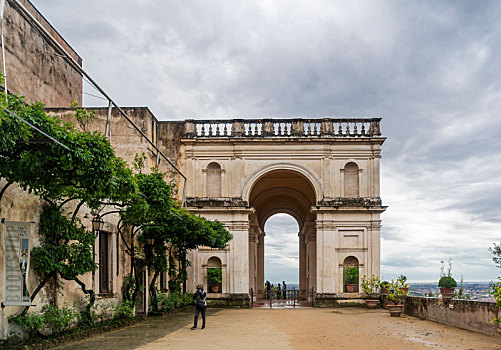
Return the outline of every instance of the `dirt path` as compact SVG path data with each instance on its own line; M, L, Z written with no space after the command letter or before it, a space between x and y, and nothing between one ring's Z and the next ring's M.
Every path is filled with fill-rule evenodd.
M151 319L144 323L60 349L89 349L100 348L125 350L130 349L152 350L161 349L275 349L431 349L501 349L501 339L482 335L406 316L399 318L390 318L386 310L371 311L357 308L329 309L286 309L248 309L238 310L234 309L212 310L208 317L206 329L191 331L192 313L183 313L158 319Z

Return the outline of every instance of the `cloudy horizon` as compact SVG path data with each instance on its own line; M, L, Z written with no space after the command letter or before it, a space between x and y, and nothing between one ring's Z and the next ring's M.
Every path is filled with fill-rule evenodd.
M388 280L404 273L412 281L433 281L438 279L441 260L453 259L453 277L467 281L492 280L499 276L488 249L501 239L501 69L501 22L497 19L501 9L500 1L283 1L164 1L30 0L83 58L84 67L119 105L149 107L159 120L210 118L315 117L382 117L382 133L386 137L381 164L381 198L388 209L382 216L381 247L381 276ZM275 260L298 244L296 237L280 250L270 244ZM103 105L103 101L86 94L83 102L88 106ZM294 232L294 223L283 219L283 232ZM92 88L84 84L85 93L97 94ZM277 271L284 266L271 262ZM271 226L281 226L279 220Z

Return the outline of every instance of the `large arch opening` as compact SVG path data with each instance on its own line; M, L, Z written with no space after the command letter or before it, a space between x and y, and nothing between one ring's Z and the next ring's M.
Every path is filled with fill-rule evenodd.
M254 214L250 215L249 244L249 285L256 293L256 298L265 298L265 260L265 243L267 243L267 234L265 225L269 218L277 214L289 214L297 223L296 234L289 234L281 241L282 247L298 245L297 263L298 275L297 282L299 289L306 291L315 286L316 280L316 244L315 215L310 208L315 205L317 196L315 188L306 176L297 171L288 169L283 170L279 169L270 171L264 174L255 181L249 193L249 203L255 210ZM289 260L292 269L294 260Z
M285 282L287 287L290 289L294 287L299 288L299 243L297 239L299 231L299 225L295 218L289 214L283 213L278 213L268 218L264 226L264 231L266 235L264 242L264 268L265 280L269 281L275 285Z

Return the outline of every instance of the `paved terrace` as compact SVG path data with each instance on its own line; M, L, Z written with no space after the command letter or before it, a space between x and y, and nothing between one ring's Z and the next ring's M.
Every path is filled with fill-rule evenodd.
M391 318L386 310L370 310L357 308L320 309L308 308L294 309L208 309L207 329L191 331L193 312L179 312L156 318L151 318L143 323L77 343L61 347L57 349L117 349L121 350L132 349L150 350L161 349L275 349L414 349L501 349L501 339L446 326L404 315L400 318Z

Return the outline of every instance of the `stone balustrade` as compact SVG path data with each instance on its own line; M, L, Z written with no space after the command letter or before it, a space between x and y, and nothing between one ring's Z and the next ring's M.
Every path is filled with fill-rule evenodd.
M377 137L381 136L380 125L381 118L357 119L338 119L325 118L321 119L248 119L218 120L185 120L185 137L190 138L258 138L262 137L267 138L272 137L276 138L305 137L335 137L352 138Z

